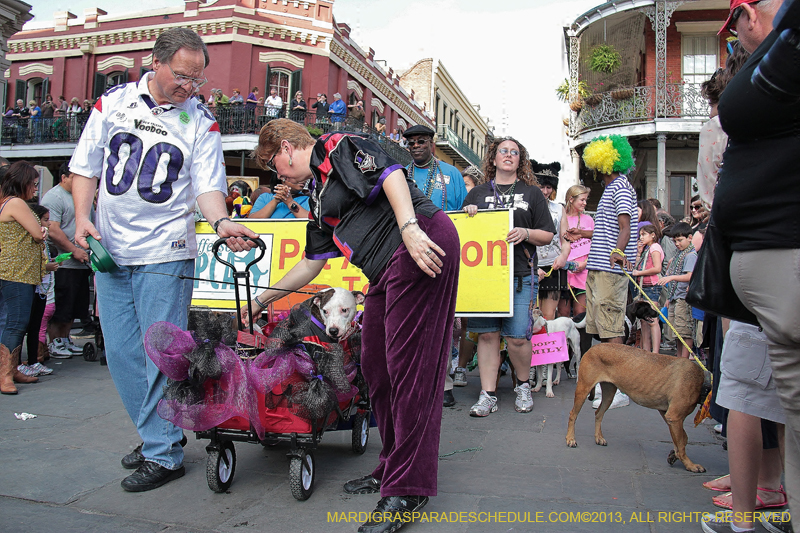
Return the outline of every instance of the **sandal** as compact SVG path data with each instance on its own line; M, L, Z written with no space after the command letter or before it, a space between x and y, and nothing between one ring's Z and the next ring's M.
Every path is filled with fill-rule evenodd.
M724 492L728 492L731 490L730 483L730 474L725 475L710 481L705 482L701 485L705 488L714 491ZM711 486L710 484L716 482L726 479L728 480L726 488L716 488Z
M755 510L760 510L764 509L785 507L788 503L785 490L781 484L780 489L768 489L760 487L757 487L757 491L776 493L780 493L783 497L783 501L775 503L765 503L762 498L756 495L757 502L755 506ZM711 500L715 506L726 509L732 510L732 493L728 492L720 496L715 497Z

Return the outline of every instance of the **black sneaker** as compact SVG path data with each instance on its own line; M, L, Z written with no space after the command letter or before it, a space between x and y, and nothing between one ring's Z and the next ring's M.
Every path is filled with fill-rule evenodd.
M380 492L380 480L375 479L371 474L361 478L349 481L344 484L344 489L347 494L367 494Z
M413 522L412 513L419 511L428 503L429 499L427 496L393 496L381 498L375 509L370 515L370 519L358 528L358 533L391 533L399 529L408 522Z
M451 407L455 405L456 403L452 390L445 390L444 393L443 402L443 406L446 407Z
M134 450L125 456L121 461L122 466L127 469L138 469L145 461L145 457L141 454L143 443L140 443ZM185 447L188 441L186 435L184 434L180 442L181 447Z
M121 485L124 490L131 492L142 492L151 490L159 487L171 481L184 476L185 472L185 468L182 464L178 469L172 470L150 461L145 461L134 473L122 480Z

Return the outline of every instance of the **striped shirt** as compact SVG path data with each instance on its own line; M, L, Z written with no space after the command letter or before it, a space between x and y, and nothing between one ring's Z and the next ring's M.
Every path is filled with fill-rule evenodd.
M609 261L611 251L617 247L617 241L619 234L618 216L624 214L630 215L630 222L631 232L625 252L627 259L633 264L636 259L638 234L632 229L638 227L638 214L635 191L625 175L621 175L606 186L598 205L593 236L586 270L591 270L611 272L622 274L620 267L616 264L611 268Z

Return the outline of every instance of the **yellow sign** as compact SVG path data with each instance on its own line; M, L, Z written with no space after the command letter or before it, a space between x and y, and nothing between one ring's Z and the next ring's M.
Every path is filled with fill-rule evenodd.
M509 210L480 211L473 219L460 211L449 214L459 234L461 247L461 262L456 310L457 316L511 316L513 297L513 245L504 241L513 221ZM220 262L218 258L233 264L237 272L246 272L248 264L257 259L261 252L257 248L246 253L235 254L224 245L219 248L217 258L211 251L217 237L208 223L200 222L196 225L199 254L195 266L195 277L206 281L195 280L192 304L219 310L236 310L236 304L232 269ZM238 220L258 234L267 246L264 256L250 267L251 298L283 277L303 257L307 221L279 219L255 220ZM305 287L303 291L316 292L317 286L335 286L367 293L368 281L361 271L343 257L328 260L322 272L314 281L314 286ZM274 310L280 311L308 298L308 294L294 294L274 303ZM245 280L240 278L239 297L242 303L248 301Z

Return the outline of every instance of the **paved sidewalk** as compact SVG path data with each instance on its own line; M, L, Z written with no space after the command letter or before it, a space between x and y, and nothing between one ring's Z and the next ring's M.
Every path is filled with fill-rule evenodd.
M369 473L377 461L380 440L375 427L366 453L362 457L352 454L350 431L328 432L315 454L317 465L315 492L307 502L294 501L289 490L288 463L284 448L236 444L238 458L234 481L228 494L215 494L207 487L205 441L198 441L191 432L186 450L186 476L154 491L136 494L124 492L118 483L131 472L123 469L118 461L139 442L105 366L78 358L47 363L56 371L36 384L19 386L19 395L0 397L0 443L4 465L0 490L0 529L4 532L249 532L355 532L360 522L329 522L329 513L370 512L379 498L374 495L348 496L340 488L346 480ZM727 455L709 420L697 428L687 419L688 456L708 469L705 474L688 473L679 462L670 468L666 460L672 445L666 425L657 412L633 404L607 412L603 427L608 447L593 444L593 410L587 402L577 422L578 449L565 446L567 418L572 405L575 381L567 380L555 388L556 398L547 399L543 390L535 395L533 413L515 413L509 376L502 379L499 411L483 419L470 418L467 411L480 392L476 373L471 374L468 387L455 389L456 407L445 409L440 450L442 455L439 474L439 496L432 499L425 512L502 513L494 515L475 514L475 519L494 519L487 523L416 523L402 529L411 532L672 532L701 531L701 525L682 513L716 511L711 502L713 493L702 488L702 482L727 473ZM624 520L626 524L563 522L569 518L568 513L590 512L585 518ZM13 413L30 412L38 417L27 421L17 420ZM668 523L658 512L681 512ZM518 516L536 521L538 511L541 522L508 522ZM632 517L653 522L630 523Z

